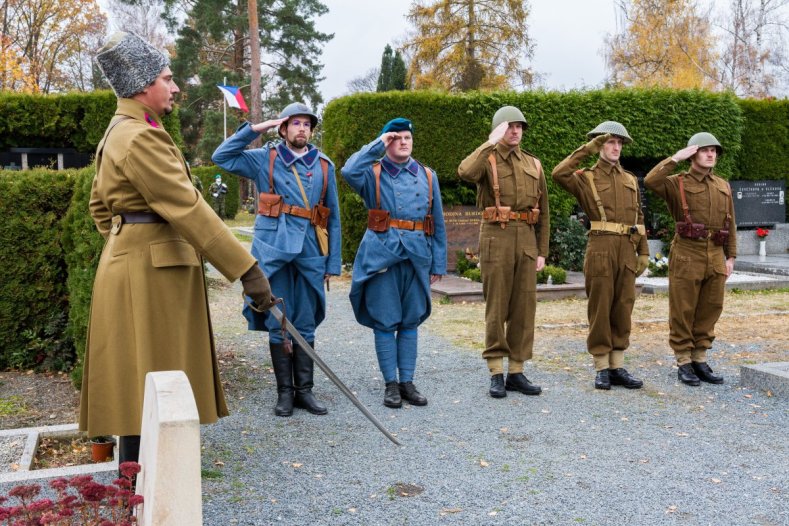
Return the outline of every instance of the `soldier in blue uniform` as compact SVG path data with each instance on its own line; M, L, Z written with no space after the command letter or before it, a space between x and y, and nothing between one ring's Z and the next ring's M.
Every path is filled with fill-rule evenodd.
M258 213L255 221L252 251L270 282L273 294L285 300L286 314L295 327L314 348L315 330L325 317L325 295L323 287L331 275L339 275L341 271L341 232L334 166L332 162L309 141L319 119L309 107L301 103L292 103L285 108L278 118L255 124L245 123L214 152L212 159L219 166L237 175L253 180L259 190ZM245 305L244 314L248 320L250 329L268 331L271 356L277 383L278 397L275 414L279 416L291 416L294 405L315 414L327 414L327 409L312 395L314 362L298 345L289 353L291 343L274 317L264 313L257 313ZM266 143L261 149L244 149L262 133L277 129L282 141Z
M411 157L413 146L413 124L405 118L396 118L386 124L378 137L349 158L342 170L343 177L362 198L368 210L368 227L356 254L350 298L358 323L373 329L379 366L386 383L384 405L395 408L402 407L402 399L413 405L426 406L427 400L414 386L413 379L416 365L418 327L431 313L430 285L446 274L446 238L438 179L434 171L422 165Z

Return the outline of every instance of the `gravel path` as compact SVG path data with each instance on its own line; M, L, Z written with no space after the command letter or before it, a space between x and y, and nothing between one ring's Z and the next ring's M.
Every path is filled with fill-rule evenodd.
M736 366L721 363L717 369L726 375L726 385L695 388L682 387L669 367L638 370L647 382L643 390L594 391L590 377L581 381L561 368L527 368L526 375L545 389L541 397L526 397L515 393L500 401L487 397L488 375L477 351L455 347L445 339L421 330L416 384L429 400L429 406L392 410L382 406L383 386L375 359L371 331L356 325L347 297L348 283L333 283L328 302L328 317L318 332L316 346L330 366L405 445L398 449L373 427L322 373L316 371L316 392L329 408L328 416L317 417L298 409L290 419L272 415L276 395L264 333L249 333L237 309L238 285L212 290L212 310L220 355L232 356L234 365L226 376L232 416L203 429L203 461L204 523L211 525L387 525L642 524L789 525L789 403L740 388ZM555 338L553 352L575 355L585 352L583 331L569 331L567 338Z

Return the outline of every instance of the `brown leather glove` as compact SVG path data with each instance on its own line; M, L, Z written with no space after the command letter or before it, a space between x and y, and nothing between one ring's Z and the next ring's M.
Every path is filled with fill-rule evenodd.
M588 142L585 146L586 151L592 154L596 154L602 149L602 145L606 143L612 136L611 134L605 134L601 135L598 135Z
M648 267L649 263L649 255L639 255L638 258L636 272L636 277L641 276Z
M245 295L251 298L254 303L254 307L262 311L268 310L275 302L275 298L272 295L271 288L268 280L256 262L241 278L240 277Z

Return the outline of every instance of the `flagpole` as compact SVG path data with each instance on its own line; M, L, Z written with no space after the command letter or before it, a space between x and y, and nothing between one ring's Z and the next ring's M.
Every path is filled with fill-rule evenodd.
M226 117L227 111L226 113L227 103L226 98L223 93L223 108L224 128L224 132L223 139L224 141L227 137L227 115ZM227 85L226 77L223 77L223 86Z

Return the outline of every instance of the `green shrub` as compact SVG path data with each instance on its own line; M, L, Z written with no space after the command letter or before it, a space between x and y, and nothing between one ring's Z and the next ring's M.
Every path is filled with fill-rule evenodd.
M68 311L67 274L61 242L61 221L67 210L73 190L74 171L29 170L21 172L0 172L0 263L0 369L14 368L67 369L74 359L73 346L65 331Z
M551 238L549 254L546 262L572 271L582 271L587 241L587 229L578 221L569 217L563 216L552 218L551 226Z
M92 288L99 259L105 241L96 228L88 209L92 182L96 171L92 168L87 168L78 172L75 177L74 194L67 214L63 222L63 245L68 272L69 311L68 322L68 332L74 343L77 359L76 364L71 373L73 384L78 387L81 385L83 359L86 345Z
M481 268L467 268L462 274L462 276L473 281L477 282L481 282Z
M551 265L547 265L537 273L537 284L546 284L550 275L553 284L556 285L565 284L567 275L565 269Z

